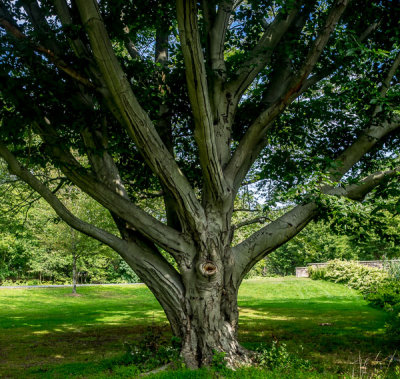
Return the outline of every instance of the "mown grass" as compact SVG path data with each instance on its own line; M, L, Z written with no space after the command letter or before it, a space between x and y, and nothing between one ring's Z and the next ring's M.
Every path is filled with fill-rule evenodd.
M138 286L99 287L82 287L78 289L80 297L71 297L69 288L0 290L0 377L22 378L27 377L48 378L81 377L134 377L134 368L117 365L118 359L124 352L123 343L138 340L150 327L161 327L169 335L167 321L159 305L146 287ZM381 358L393 353L395 349L384 335L385 312L369 307L358 293L338 284L294 278L272 278L244 281L239 294L240 320L239 339L247 348L255 348L261 343L268 343L274 339L286 344L289 351L299 354L310 360L315 369L312 373L288 372L286 377L310 378L315 377L334 377L338 374L357 372L360 358L373 360L377 355ZM159 374L153 377L166 378L204 378L212 375L206 369L195 372L185 370L177 372ZM266 372L245 369L232 375L243 378L269 378L282 377L282 373Z

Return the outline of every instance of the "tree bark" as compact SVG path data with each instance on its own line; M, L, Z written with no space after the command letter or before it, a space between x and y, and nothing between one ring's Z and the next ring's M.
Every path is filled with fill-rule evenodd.
M226 232L227 228L218 229L223 223L219 220L209 221L209 230L203 232L195 257L192 261L181 261L179 267L183 290L176 302L176 294L161 287L161 292L152 286L154 278L148 277L144 279L162 305L172 326L173 333L182 339L182 357L188 367L193 368L210 365L216 353L223 353L227 363L231 368L250 361L248 352L240 345L237 338L239 313L237 304L238 284L234 279L234 269L235 265L234 256L230 247L232 234ZM163 305L174 300L174 310L169 309Z
M77 272L76 265L77 257L75 253L73 253L73 284L72 293L75 294L77 293L76 287L77 281Z
M237 297L237 290L231 286L227 286L216 283L218 279L207 279L203 280L193 280L186 289L184 318L181 325L182 343L182 356L187 366L191 368L195 368L211 364L215 354L220 352L224 353L227 364L231 367L247 362L249 358L246 350L240 346L237 337L238 316Z
M71 227L70 230L70 235L71 241L70 246L72 257L72 279L73 283L72 293L75 294L77 293L76 287L77 281L77 261L78 255L76 250L77 246L76 239L76 231L75 229Z

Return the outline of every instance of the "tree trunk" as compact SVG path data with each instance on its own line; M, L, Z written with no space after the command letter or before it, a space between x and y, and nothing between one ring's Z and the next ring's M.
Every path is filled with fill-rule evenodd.
M222 353L228 366L233 367L249 362L248 352L240 346L237 338L238 326L238 308L237 304L238 284L233 278L234 261L229 246L230 241L227 241L229 233L218 233L218 237L214 234L208 234L201 244L200 248L190 265L179 265L184 288L184 296L181 301L182 306L178 329L182 340L182 356L187 366L193 368L210 365L215 354Z
M181 325L182 339L182 356L187 366L193 368L211 364L216 353L223 353L227 363L231 368L249 361L248 353L245 349L241 347L237 339L238 316L237 299L236 290L217 285L214 286L210 280L210 286L205 286L199 281L193 281L189 288L187 289L185 318Z
M75 294L77 293L76 287L77 281L77 270L76 265L77 261L77 257L75 253L73 253L73 286L72 293Z

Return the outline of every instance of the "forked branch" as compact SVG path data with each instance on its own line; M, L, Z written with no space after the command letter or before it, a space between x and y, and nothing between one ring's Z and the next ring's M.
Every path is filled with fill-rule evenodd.
M298 1L296 1L292 9L286 14L279 13L271 24L267 28L258 43L249 54L249 59L244 62L236 72L234 76L235 80L229 83L228 86L229 90L232 91L235 102L238 103L244 92L260 72L270 61L274 50L293 22L298 14L300 6Z
M213 197L217 199L225 196L227 189L219 159L218 148L216 143L215 134L205 67L197 20L197 5L195 0L177 0L177 16L182 49L186 70L187 87L194 119L195 129L195 137L199 150L199 156L205 181L209 191Z
M266 141L265 136L267 131L274 121L282 112L300 93L304 82L312 71L329 39L329 38L341 16L349 3L349 0L337 0L331 9L324 25L319 35L315 40L300 70L295 74L290 83L286 92L277 100L261 113L249 128L240 142L225 171L226 177L233 181L235 190L237 190L248 171L261 151L265 147Z
M52 51L41 45L29 40L27 36L19 30L20 29L2 16L3 11L0 11L0 25L10 34L16 39L20 41L22 40L29 42L34 50L46 56L57 67L64 72L69 76L75 80L81 83L85 86L91 89L96 89L96 87L91 81L76 70L68 64L61 58Z
M13 154L8 150L6 146L0 143L0 156L8 163L9 171L25 182L45 199L55 211L67 224L85 234L94 238L116 250L119 251L125 243L124 241L108 232L93 225L86 223L75 216L66 208L52 191L35 177L30 171L21 166Z
M86 28L95 59L115 103L121 114L123 125L143 156L149 166L171 192L179 205L180 216L194 229L202 223L204 211L196 197L194 192L186 178L180 170L174 159L161 139L148 115L139 104L123 71L115 55L107 32L97 6L97 2L93 0L76 0L83 24Z
M186 254L190 255L192 252L192 245L185 239L183 234L157 220L127 199L126 195L115 188L111 189L108 183L104 183L91 175L74 157L69 151L62 148L58 136L54 130L46 124L41 125L37 125L38 132L47 146L47 152L58 164L66 177L90 196L119 217L126 221L145 237L162 247L176 257Z

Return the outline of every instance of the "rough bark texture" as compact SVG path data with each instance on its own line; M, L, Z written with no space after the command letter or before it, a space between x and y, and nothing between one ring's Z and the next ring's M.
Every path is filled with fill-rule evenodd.
M200 365L207 365L211 363L213 356L216 352L225 352L228 363L232 366L247 362L248 360L247 352L241 347L237 339L238 316L237 301L237 290L232 286L224 285L224 277L223 273L216 272L208 277L200 278L192 278L186 286L185 306L186 304L185 315L186 317L181 326L183 341L182 353L186 363L190 367L197 367ZM209 267L205 270L214 270L210 262Z
M187 365L192 368L210 364L215 353L222 352L226 354L226 360L232 367L249 362L248 352L240 346L237 338L238 326L238 309L237 302L238 286L233 279L234 264L229 246L210 254L205 252L198 252L199 260L194 262L191 268L183 268L182 274L185 291L182 313L183 317L180 323L180 330L182 341L182 354ZM207 247L215 249L215 244L211 241ZM204 261L201 257L205 257Z

